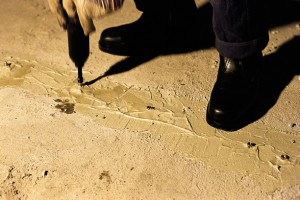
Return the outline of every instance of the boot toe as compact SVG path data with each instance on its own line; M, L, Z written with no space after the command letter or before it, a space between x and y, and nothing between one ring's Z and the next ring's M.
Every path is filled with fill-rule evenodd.
M124 38L118 28L110 28L103 31L100 37L99 44L99 49L105 52L113 54L122 55L127 54L127 52L128 48L126 48L124 42Z
M238 121L233 114L220 108L218 108L214 107L209 104L207 110L206 119L207 123L213 127L224 130L229 131L234 131L238 129L236 127L238 126L237 121Z

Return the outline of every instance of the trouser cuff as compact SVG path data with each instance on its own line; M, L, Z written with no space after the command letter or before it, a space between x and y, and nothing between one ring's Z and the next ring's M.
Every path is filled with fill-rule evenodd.
M218 51L222 56L234 59L241 59L252 56L253 55L261 52L266 46L268 42L269 38L268 34L264 35L266 36L256 39L247 42L239 43L234 43L226 42L222 41L217 38L216 39L215 44Z

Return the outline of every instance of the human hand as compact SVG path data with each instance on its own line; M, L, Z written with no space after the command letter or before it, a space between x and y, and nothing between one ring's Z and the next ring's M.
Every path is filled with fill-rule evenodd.
M75 18L76 13L77 13L81 25L84 31L84 35L88 35L94 31L95 31L95 27L92 19L98 18L120 8L123 4L123 0L48 0L49 6L52 12L56 16L61 27L65 29L67 28L67 23L69 18Z

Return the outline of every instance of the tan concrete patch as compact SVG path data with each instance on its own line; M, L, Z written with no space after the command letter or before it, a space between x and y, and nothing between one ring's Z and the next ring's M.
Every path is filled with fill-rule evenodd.
M299 184L300 176L299 144L300 140L299 135L295 133L278 131L259 123L252 124L238 131L229 133L213 129L207 125L204 118L206 102L199 102L180 97L173 93L160 88L144 90L139 88L129 87L112 82L106 78L91 86L85 86L81 87L76 84L76 73L65 74L64 72L55 71L35 61L29 61L10 57L1 60L2 63L11 63L9 67L5 64L1 80L1 86L17 86L42 95L46 95L55 98L54 102L56 108L69 114L66 104L74 106L74 111L88 116L99 125L116 129L133 131L148 134L160 141L170 149L184 153L190 158L201 161L220 170L232 171L245 176L250 176L269 192L276 190L283 186ZM90 79L91 75L85 72L86 79Z

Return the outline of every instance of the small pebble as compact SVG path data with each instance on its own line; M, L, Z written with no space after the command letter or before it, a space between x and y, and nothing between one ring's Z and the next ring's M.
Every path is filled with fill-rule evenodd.
M155 110L155 107L153 106L149 106L151 105L147 106L147 109L150 110Z
M290 156L288 155L281 155L281 159L284 160L289 160L290 158Z
M44 172L44 176L47 176L48 174L48 170L45 170Z
M256 143L248 142L247 145L248 148L251 148L256 146Z
M7 61L5 61L4 64L5 67L9 67L13 64L11 62Z

